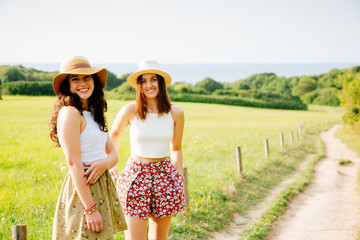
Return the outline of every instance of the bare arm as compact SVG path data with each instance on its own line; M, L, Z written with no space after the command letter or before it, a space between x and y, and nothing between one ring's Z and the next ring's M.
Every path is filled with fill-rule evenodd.
M183 162L182 145L182 141L184 126L184 114L183 110L179 107L172 105L171 112L172 116L174 120L174 133L172 141L170 151L171 149L171 154L172 162L175 168L182 174L183 174Z
M94 205L95 203L92 197L89 186L86 183L86 179L81 161L80 139L81 123L81 116L79 112L76 108L72 107L63 107L59 113L57 122L59 139L61 139L60 144L64 152L67 162L69 169L70 174L77 193L80 199L83 204L85 209L87 209ZM103 230L103 224L102 219L100 213L97 211L87 216L88 222L88 228L94 231L98 231L98 232Z
M112 141L114 144L116 151L117 151L119 144L119 139L120 135L123 131L130 123L130 119L134 116L135 116L135 103L131 103L131 104L126 105L120 109L112 126L110 132L110 137Z
M135 103L131 103L131 104L126 105L120 109L112 126L109 135L111 140L114 145L116 153L117 155L117 150L119 146L119 139L121 134L124 130L130 123L130 119L135 116ZM118 173L118 170L116 164L111 170L112 175L115 181L116 181Z

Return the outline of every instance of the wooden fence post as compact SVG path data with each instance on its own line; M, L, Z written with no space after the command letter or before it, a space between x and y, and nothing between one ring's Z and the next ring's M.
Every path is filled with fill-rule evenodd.
M291 130L290 135L291 144L294 145L294 142L293 133Z
M13 225L12 228L12 240L25 240L29 239L27 237L27 225Z
M183 168L184 180L184 192L187 205L187 211L190 210L189 194L188 183L188 177L187 168L185 167Z
M302 125L299 125L299 131L298 129L299 133L299 136L303 135L302 134Z
M298 142L299 138L299 133L300 132L296 131L296 139Z
M281 148L284 148L284 139L283 134L284 133L280 132L280 144Z
M266 139L264 140L265 154L265 158L268 158L269 156L269 152L268 139Z
M243 174L242 169L243 171L242 164L241 150L240 146L237 146L236 148L236 152L237 164L239 173L241 178L243 178Z

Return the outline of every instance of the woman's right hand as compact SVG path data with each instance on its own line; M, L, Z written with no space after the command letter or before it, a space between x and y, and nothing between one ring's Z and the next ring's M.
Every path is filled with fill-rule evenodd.
M91 230L96 232L100 232L103 231L103 223L101 215L97 209L96 211L88 215L84 215L86 216L87 228Z
M84 176L88 177L87 178L87 184L91 185L95 183L106 170L108 169L106 165L106 162L103 158L102 160L98 160L93 162L87 163L83 163L84 166L89 168L85 171Z

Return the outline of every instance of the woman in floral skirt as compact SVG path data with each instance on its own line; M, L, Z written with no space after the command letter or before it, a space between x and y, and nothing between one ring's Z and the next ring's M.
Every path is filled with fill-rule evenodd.
M118 159L116 150L107 132L108 131L104 113L107 109L107 104L105 100L103 91L107 78L107 69L92 68L87 59L80 56L75 56L63 62L60 69L60 73L53 78L53 87L57 97L50 123L51 127L50 138L63 150L69 170L64 182L58 200L54 220L52 240L59 239L65 240L74 239L112 239L117 232L127 228L123 212L110 174L108 170L116 165Z
M129 76L128 83L136 89L136 101L126 105L119 111L110 132L110 136L117 147L120 135L126 126L130 125L130 133L131 155L128 160L124 171L118 176L116 167L112 173L117 183L117 188L124 211L129 230L125 231L126 240L145 240L147 236L151 240L167 240L172 215L176 214L184 210L186 203L183 188L183 178L182 174L183 164L183 158L181 145L184 126L184 111L179 107L171 104L165 87L171 82L171 77L165 72L161 70L159 64L151 59L140 62L138 71ZM150 231L147 232L148 222Z

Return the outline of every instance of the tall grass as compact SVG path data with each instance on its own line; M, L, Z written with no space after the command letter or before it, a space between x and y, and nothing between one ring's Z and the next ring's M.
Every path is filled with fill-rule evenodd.
M170 239L194 239L209 236L210 232L221 228L231 220L231 216L234 211L241 213L266 195L267 191L285 176L296 169L305 153L311 150L311 142L303 138L303 142L296 141L296 148L302 150L295 153L289 145L290 131L296 132L301 122L314 126L330 121L340 121L342 112L335 108L312 108L308 111L272 110L210 104L180 103L174 103L184 109L186 119L183 142L184 165L188 168L190 199L190 212L176 216L172 222ZM29 239L50 239L52 220L58 195L64 178L67 172L66 165L61 149L55 148L48 136L48 123L55 97L37 97L5 96L0 103L0 177L0 239L9 239L11 235L11 225L28 224ZM130 152L128 127L120 137L118 169L123 169ZM245 180L238 180L234 149L238 145L242 146L244 174ZM110 127L119 109L128 102L112 100L108 102L107 119ZM269 160L264 158L263 140L268 137L271 151ZM284 133L286 146L286 150L276 151L279 147L279 131ZM123 234L118 234L117 239L123 239Z

